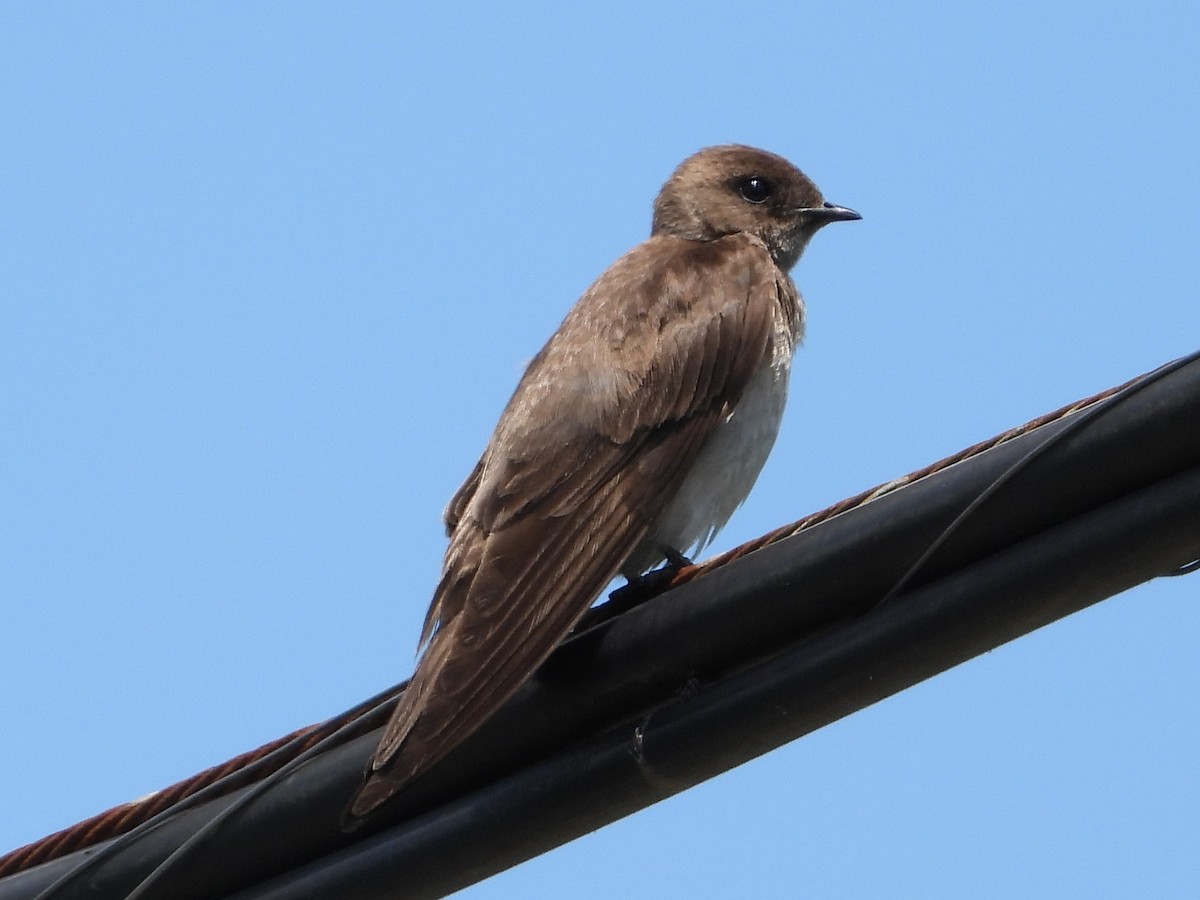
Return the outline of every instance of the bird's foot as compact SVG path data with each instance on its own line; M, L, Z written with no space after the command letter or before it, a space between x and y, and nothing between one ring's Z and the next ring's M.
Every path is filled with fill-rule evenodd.
M691 560L676 549L663 547L661 551L667 562L662 566L640 575L626 576L627 583L610 593L606 602L587 611L574 630L581 632L616 617L664 592L681 570L693 564Z
M609 594L609 602L622 605L621 611L639 605L666 590L681 570L693 564L689 558L673 548L660 548L666 560L665 564L644 574L627 577L627 584Z

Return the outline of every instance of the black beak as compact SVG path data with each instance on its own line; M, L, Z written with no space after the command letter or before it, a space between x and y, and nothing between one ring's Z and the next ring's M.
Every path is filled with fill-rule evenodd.
M804 208L798 211L811 221L822 225L830 222L859 220L863 217L857 212L851 209L826 202L819 208Z

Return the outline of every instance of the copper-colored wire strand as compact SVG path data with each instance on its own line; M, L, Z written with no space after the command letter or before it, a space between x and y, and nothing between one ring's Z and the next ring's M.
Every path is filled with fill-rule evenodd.
M674 588L757 550L792 536L804 530L914 482L924 479L949 467L1079 411L1122 391L1145 376L1140 376L1127 382L1043 415L992 438L976 444L909 474L872 488L794 522L778 528L698 564L682 568L669 583L668 588Z
M362 719L348 738L380 725L388 704L373 703L361 705L324 722L298 730L142 798L118 806L27 845L0 856L1 878L122 835L204 789L217 785L211 797L223 795L266 777L318 742L358 718ZM698 564L681 568L663 589L674 588L748 554L935 473L1034 430L1064 418L1121 391L1139 379L1073 403L961 451L910 474L878 486L770 532ZM392 699L400 694L402 684L391 693Z

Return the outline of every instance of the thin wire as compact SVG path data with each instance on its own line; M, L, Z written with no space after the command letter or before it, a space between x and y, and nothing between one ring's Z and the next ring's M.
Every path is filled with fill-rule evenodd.
M1034 447L999 475L949 523L876 605L881 606L895 598L971 515L1036 458L1104 413L1157 381L1200 358L1198 351L1158 368L1117 393L1074 415L1063 428ZM221 826L268 790L319 754L344 741L347 735L362 719L393 699L394 687L327 721L353 715L352 719L257 783L193 833L150 872L125 900L143 900L155 881L187 854L213 835ZM154 816L130 832L117 838L61 877L37 895L33 900L50 900L56 892L120 849L144 837L175 816L211 798L226 779L239 774L235 772ZM264 757L264 761L282 755L311 734L301 735ZM1167 574L1180 575L1200 570L1199 559Z
M1200 570L1200 558L1183 565L1176 569L1162 574L1167 577L1175 577L1193 573Z
M227 821L237 813L246 809L250 804L276 785L285 777L294 772L329 747L357 722L351 721L291 760L270 776L253 785L227 807L216 814L185 840L153 869L126 898L126 900L142 900L153 886L171 867L213 835Z
M973 514L991 497L1035 459L1056 444L1075 433L1101 415L1145 388L1200 358L1200 350L1163 365L1114 394L1068 418L1064 427L1034 447L999 475L982 491L951 521L876 605L881 606L891 601L906 587L929 560L962 525ZM1195 569L1189 566L1200 566L1200 559L1181 570L1168 574L1184 574Z
M146 876L126 900L143 896L148 886L188 850L214 831L217 824L221 823L317 754L343 742L362 721L395 699L397 688L391 687L329 719L326 723L347 717L351 718L305 751L286 762L277 770L250 786L246 792L189 837ZM239 769L161 811L132 830L114 839L58 878L35 896L32 900L49 900L79 877L128 846L144 838L181 813L225 794L221 789L229 779L245 775L245 769ZM286 755L313 734L311 730L297 736L253 763L259 765ZM324 727L324 722L313 729Z

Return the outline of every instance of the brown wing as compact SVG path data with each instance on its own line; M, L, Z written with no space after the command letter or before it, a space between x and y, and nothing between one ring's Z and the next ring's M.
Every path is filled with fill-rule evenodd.
M482 475L485 460L481 458L463 484L456 492L444 511L443 518L447 536L452 536L454 531L462 517L478 486Z
M523 376L477 469L451 503L452 536L427 624L429 644L372 760L369 778L350 807L351 816L365 815L440 759L491 715L535 670L610 581L673 496L714 425L728 415L748 382L767 360L780 305L795 301L779 294L787 284L756 239L735 235L709 243L655 237L621 259L585 294Z

